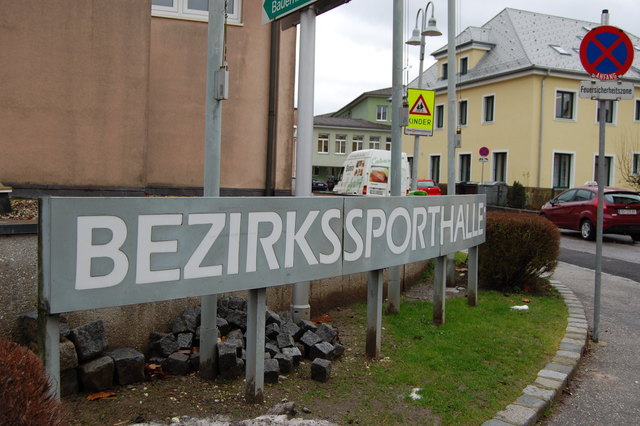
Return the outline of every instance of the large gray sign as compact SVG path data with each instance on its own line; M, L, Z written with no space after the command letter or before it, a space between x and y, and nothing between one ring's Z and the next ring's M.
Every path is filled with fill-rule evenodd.
M383 268L436 257L481 244L485 239L485 195L466 195L462 196L406 197L214 198L49 198L43 200L41 221L44 292L51 313L57 313L165 300L272 286L331 277Z

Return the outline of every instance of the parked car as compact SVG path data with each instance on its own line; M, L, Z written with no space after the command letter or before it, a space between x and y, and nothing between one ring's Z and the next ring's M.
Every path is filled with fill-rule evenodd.
M434 180L430 179L418 179L417 182L416 189L424 191L429 195L442 195L439 187Z
M326 183L324 181L317 179L312 179L312 191L326 191L328 187Z
M598 186L585 186L566 190L545 204L541 209L540 214L548 219L560 228L580 231L582 238L590 240L595 239L597 218ZM622 234L631 236L634 241L640 241L640 194L629 190L610 187L604 188L603 233L608 234Z

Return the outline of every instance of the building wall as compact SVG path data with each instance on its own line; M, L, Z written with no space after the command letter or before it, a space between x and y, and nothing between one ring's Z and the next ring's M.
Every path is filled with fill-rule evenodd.
M456 180L459 180L458 159L460 154L471 154L471 180L476 182L491 181L494 164L494 152L507 152L506 184L512 184L515 180L526 186L550 188L553 184L553 171L554 153L569 153L573 155L573 166L570 186L577 186L594 179L594 162L598 152L598 124L596 120L597 101L578 98L579 79L550 75L530 74L519 78L497 81L470 88L462 88L457 91L457 100L468 100L468 124L461 127L462 145L456 152ZM606 125L606 156L612 156L612 186L625 186L620 167L620 159L629 157L631 152L640 152L640 122L634 120L635 101L617 101L614 124ZM447 182L447 104L446 93L438 93L434 104L443 104L445 112L444 128L434 129L434 137L422 137L418 176L423 179L430 176L430 156L440 154L440 182ZM555 106L557 90L575 92L575 118L571 120L555 119ZM490 124L483 122L483 97L487 95L495 95L495 121ZM490 149L489 161L484 163L484 175L478 152L483 145ZM413 153L413 136L404 135L403 140L403 151ZM636 97L640 97L640 88L635 87ZM541 98L544 106L541 112Z
M4 2L0 16L0 147L0 181L44 184L137 186L144 185L147 120L147 78L149 70L149 39L150 1L105 0L49 0L37 1Z
M314 127L313 137L312 162L313 166L326 167L342 167L345 159L353 151L352 144L354 136L363 136L363 149L369 149L369 145L370 137L380 137L380 149L385 149L386 142L386 138L391 136L390 132L386 131L379 131L337 128L319 127ZM320 134L329 134L329 153L325 154L319 153L317 141ZM347 139L346 150L345 154L336 153L335 146L336 135L346 135ZM324 174L320 173L319 177L326 178Z
M0 79L2 86L0 93L0 182L17 185L132 188L163 187L203 187L206 67L207 61L207 23L175 19L151 17L151 1L103 0L48 0L44 2L7 2L0 17ZM221 187L237 189L244 195L262 195L269 183L283 194L291 191L294 117L295 28L275 32L277 52L273 91L277 99L273 110L274 144L268 156L271 31L271 24L261 24L260 0L244 0L241 25L228 25L226 50L230 78L229 99L222 103ZM267 164L272 155L272 169Z

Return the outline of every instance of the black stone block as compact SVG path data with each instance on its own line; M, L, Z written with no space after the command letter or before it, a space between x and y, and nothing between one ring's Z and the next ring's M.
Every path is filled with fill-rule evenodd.
M76 350L80 361L85 361L96 358L98 356L108 347L108 341L102 320L97 320L90 323L72 329L69 335L70 340L75 344Z
M163 361L162 365L163 371L169 374L176 375L187 375L190 371L190 359L189 355L178 352L175 352Z
M113 359L108 356L103 356L80 365L78 368L79 377L83 387L86 391L95 392L106 390L112 387L115 369L115 365Z
M328 360L317 358L311 363L311 379L321 382L327 382L331 375L331 362Z
M327 342L323 341L323 342L318 343L313 346L309 349L309 358L312 359L320 358L325 359L330 359L332 353L334 349L334 346Z
M280 349L287 347L293 347L295 346L295 342L293 336L287 333L285 333L281 332L277 337L277 344Z
M278 380L280 372L279 362L275 359L265 359L264 362L264 383L278 383Z
M322 340L333 344L335 341L338 334L337 330L330 325L324 323L319 326L315 332Z
M115 366L115 378L117 384L124 385L144 381L145 377L144 372L144 363L145 359L143 354L131 348L119 348L106 354L113 359Z

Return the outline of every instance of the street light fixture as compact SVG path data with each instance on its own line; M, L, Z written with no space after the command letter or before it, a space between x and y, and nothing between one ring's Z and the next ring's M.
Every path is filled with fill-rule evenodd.
M418 9L416 16L416 25L412 33L412 37L405 43L408 45L420 46L420 57L418 83L418 89L422 89L422 82L425 47L425 36L439 36L443 34L439 31L436 25L436 20L434 16L434 7L433 2L429 1L424 9ZM419 136L415 134L414 139L413 164L411 176L411 189L415 191L417 184L417 174L419 159ZM424 22L430 5L431 7L431 16L427 22ZM421 27L418 26L421 12L422 16Z

